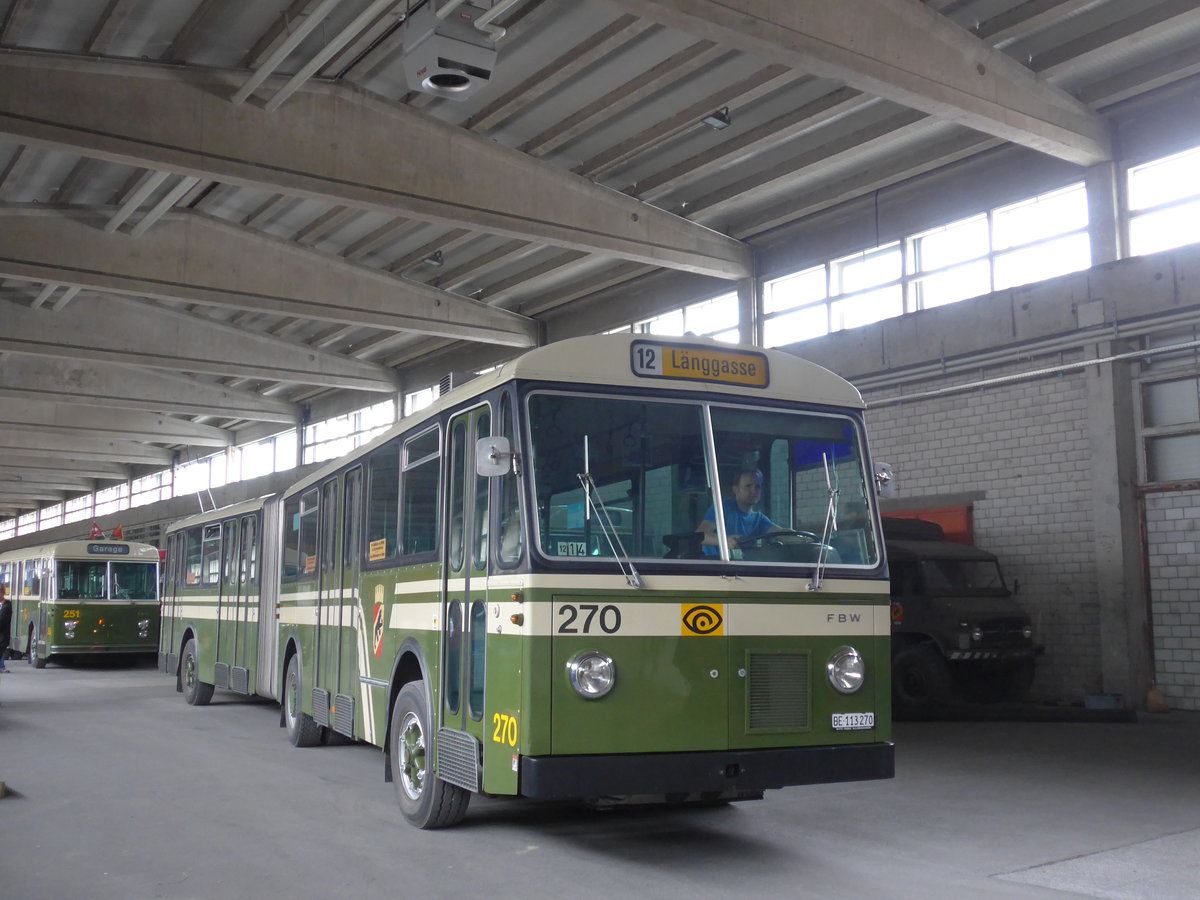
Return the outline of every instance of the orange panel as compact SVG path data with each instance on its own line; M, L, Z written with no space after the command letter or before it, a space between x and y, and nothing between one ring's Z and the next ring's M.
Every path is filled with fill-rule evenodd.
M942 528L947 541L968 545L973 545L973 529L972 506L968 505L899 511L888 511L885 515L889 518L916 519L936 523Z

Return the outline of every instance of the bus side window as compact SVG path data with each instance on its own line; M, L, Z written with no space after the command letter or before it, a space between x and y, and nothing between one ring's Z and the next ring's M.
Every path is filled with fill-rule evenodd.
M421 554L434 551L438 548L439 468L440 453L438 428L433 428L405 442L401 503L401 532L405 555Z
M392 443L377 451L369 458L367 465L366 515L366 541L368 561L378 561L396 558L398 551L398 512L400 468L400 448L398 443Z

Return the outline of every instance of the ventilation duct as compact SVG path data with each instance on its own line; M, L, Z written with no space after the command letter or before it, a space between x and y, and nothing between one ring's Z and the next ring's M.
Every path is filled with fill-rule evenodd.
M490 11L477 5L459 0L430 0L410 14L405 24L403 47L404 70L410 89L449 99L464 99L470 97L488 84L495 65L497 54L494 37L495 28L483 30L476 23Z

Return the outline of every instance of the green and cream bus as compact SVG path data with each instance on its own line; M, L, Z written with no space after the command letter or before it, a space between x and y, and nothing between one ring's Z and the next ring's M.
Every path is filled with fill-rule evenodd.
M592 801L724 801L759 797L767 788L892 776L889 586L859 392L843 378L791 355L700 340L608 334L552 343L471 381L358 450L307 476L282 494L198 516L170 527L161 664L193 704L207 702L216 686L277 699L292 744L310 746L335 733L380 747L404 817L420 828L459 822L472 793ZM749 470L770 530L731 538L740 514L728 485Z
M158 549L150 545L120 540L94 539L70 541L0 553L0 578L5 584L12 602L10 652L24 654L33 667L42 668L55 656L79 657L111 653L154 654L159 641Z

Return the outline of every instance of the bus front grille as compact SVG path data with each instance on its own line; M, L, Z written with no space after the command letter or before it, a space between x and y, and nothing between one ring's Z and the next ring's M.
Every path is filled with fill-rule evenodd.
M747 731L753 732L808 730L810 718L810 661L808 653L774 653L750 651L747 655Z

